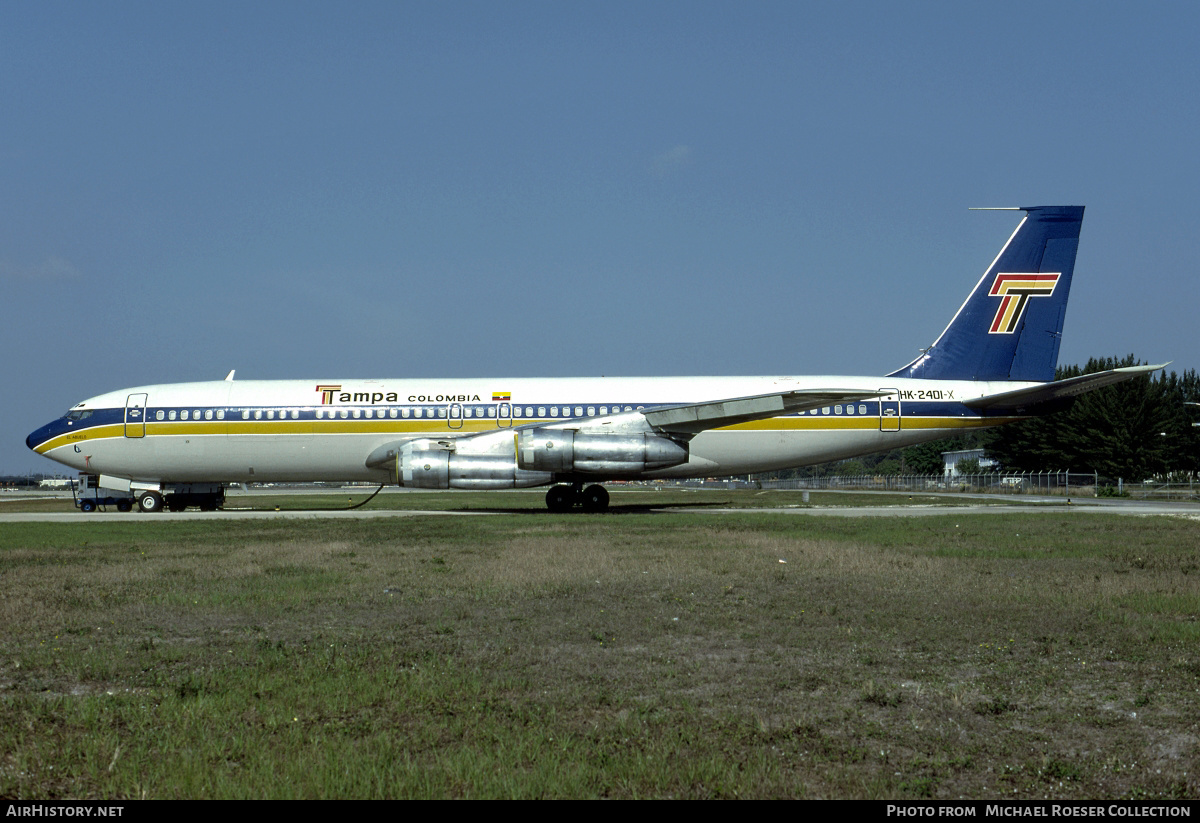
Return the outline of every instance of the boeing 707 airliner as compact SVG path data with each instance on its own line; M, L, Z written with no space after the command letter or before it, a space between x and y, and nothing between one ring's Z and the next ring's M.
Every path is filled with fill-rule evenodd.
M1054 377L1084 207L1023 207L1024 218L940 336L911 363L885 376L609 378L361 379L257 381L221 381L140 386L92 397L28 436L28 448L75 469L99 476L100 486L134 493L142 511L221 505L225 485L233 482L370 481L427 489L504 489L551 486L545 498L551 510L604 510L609 502L602 481L718 476L784 469L902 447L1059 410L1080 394L1151 372L1163 366L1128 367L1055 382Z

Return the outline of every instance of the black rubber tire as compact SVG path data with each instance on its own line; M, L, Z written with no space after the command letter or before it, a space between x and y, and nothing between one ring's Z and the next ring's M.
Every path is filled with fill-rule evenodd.
M574 506L576 502L574 491L570 486L564 485L557 485L550 488L546 495L546 505L551 511L558 512L566 512L571 510Z
M146 513L159 512L163 510L163 496L157 492L151 491L147 491L140 495L138 499L139 510Z
M591 512L601 512L607 510L609 503L609 495L606 489L602 486L598 484L594 484L583 490L581 494L581 504L584 510Z

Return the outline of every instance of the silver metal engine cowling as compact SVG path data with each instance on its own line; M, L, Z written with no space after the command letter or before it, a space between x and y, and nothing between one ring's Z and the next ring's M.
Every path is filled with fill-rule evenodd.
M399 485L415 488L440 489L449 489L449 458L451 454L449 450L438 448L427 439L404 444L396 457L396 474Z
M667 437L651 433L609 434L591 434L568 429L537 428L517 432L517 464L521 469L543 472L606 475L635 475L644 471L678 465L689 460L688 447Z
M403 445L396 458L396 470L398 483L403 486L415 488L444 489L451 488L484 490L520 488L544 485L552 482L552 476L546 472L527 471L520 469L511 453L507 455L461 455L432 441L420 440Z

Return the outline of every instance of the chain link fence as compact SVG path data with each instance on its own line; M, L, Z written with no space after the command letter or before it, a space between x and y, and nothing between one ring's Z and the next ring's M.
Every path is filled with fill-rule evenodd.
M703 481L682 481L678 485L699 486L711 488L753 488L787 490L861 490L907 492L947 491L1009 495L1034 495L1072 497L1118 497L1136 499L1179 500L1200 500L1200 481L1193 477L1183 481L1171 482L1149 481L1133 483L1105 478L1097 474L1063 470L1019 473L984 473L949 476L941 474L927 475L884 475L872 474L784 479L768 479L761 477L722 478Z

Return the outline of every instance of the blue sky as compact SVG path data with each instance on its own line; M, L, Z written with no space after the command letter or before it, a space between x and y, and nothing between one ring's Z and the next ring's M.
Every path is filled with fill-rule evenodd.
M1060 363L1128 353L1181 370L1200 368L1195 259L1200 118L1200 7L1187 3L713 3L697 2L5 3L0 13L0 336L9 397L0 420L0 472L53 471L56 465L25 450L24 435L88 395L133 385L222 378L233 367L240 378L887 373L935 339L1019 220L1012 212L968 212L968 206L1087 205Z

